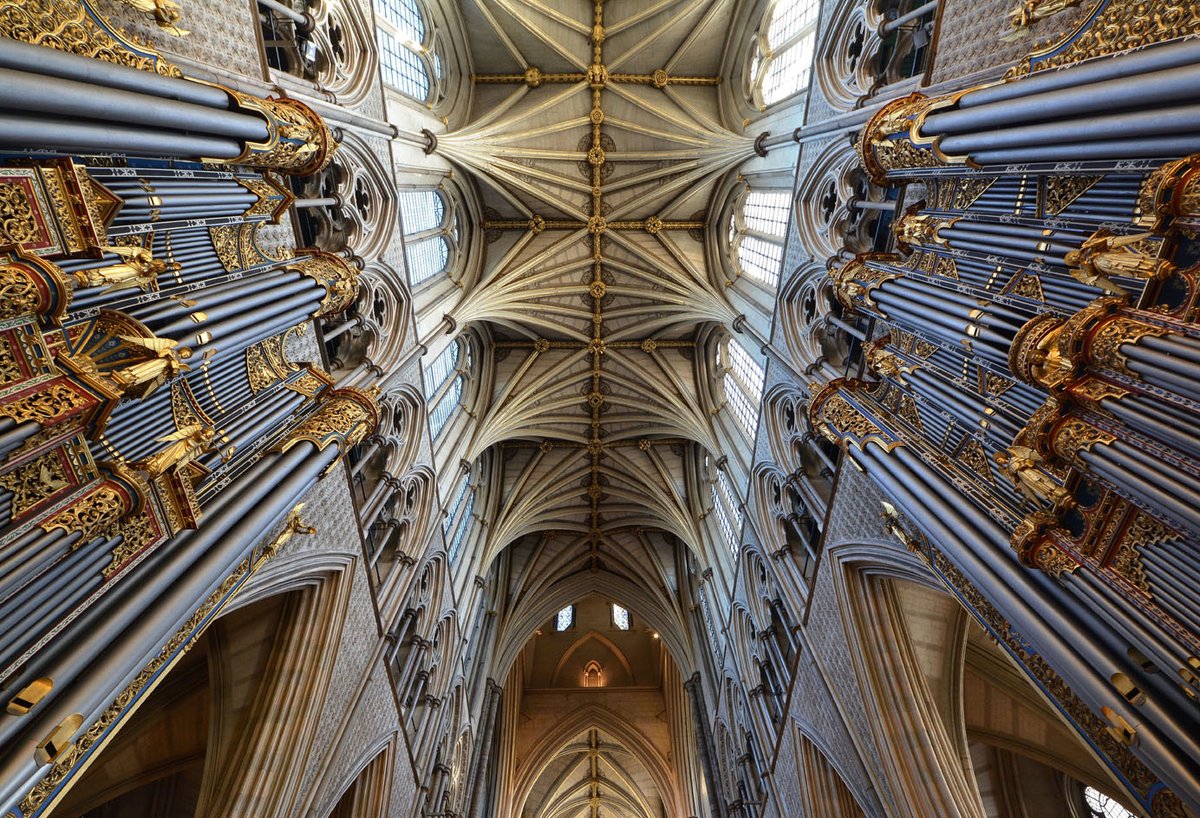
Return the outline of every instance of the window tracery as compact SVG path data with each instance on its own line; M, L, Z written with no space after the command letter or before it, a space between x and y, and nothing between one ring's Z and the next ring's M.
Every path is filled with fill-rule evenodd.
M436 440L461 402L465 380L465 373L471 363L470 346L461 341L456 341L446 347L425 369L425 394L427 405L432 407L429 411L431 435ZM458 366L460 357L464 359L462 367Z
M743 521L740 503L724 470L718 470L710 489L713 508L718 527L732 555L736 560L740 549L739 539Z
M1092 787L1087 786L1084 794L1087 807L1090 811L1090 818L1134 818L1132 813L1113 799Z
M768 8L758 34L750 71L752 100L762 110L808 88L813 55L819 8L819 0L778 0Z
M426 22L423 11L414 0L375 0L376 20L376 35L381 72L385 84L417 102L430 103L435 94L437 84L442 80L442 61L435 51L433 32Z
M410 190L400 192L399 197L401 217L404 230L405 254L410 286L416 287L448 271L451 257L451 245L457 234L452 211L441 192L433 190Z
M737 341L730 339L726 346L727 365L723 377L726 398L741 429L745 434L747 439L752 441L755 435L763 391L765 374L763 368Z
M746 276L772 290L778 286L783 253L783 247L789 216L789 193L782 191L754 191L747 188L738 200L730 219L728 239L732 256L736 259L738 273Z

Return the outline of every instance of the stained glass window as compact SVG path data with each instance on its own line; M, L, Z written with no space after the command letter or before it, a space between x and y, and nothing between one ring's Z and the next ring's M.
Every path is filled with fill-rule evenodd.
M630 630L630 616L629 611L621 606L614 603L612 606L612 617L614 626L619 630L626 631Z
M556 630L561 633L571 628L573 624L575 611L574 605L568 605L559 611L556 618Z

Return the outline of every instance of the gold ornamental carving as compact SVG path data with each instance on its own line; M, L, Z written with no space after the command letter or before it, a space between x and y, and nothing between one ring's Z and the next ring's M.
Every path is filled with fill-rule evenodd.
M922 169L941 167L945 165L931 149L921 149L914 144L911 130L914 118L940 102L940 98L932 98L914 91L911 95L892 101L879 110L863 128L855 145L861 165L875 184L885 186L889 185L888 176L890 171L910 171L909 176Z
M1093 329L1087 339L1086 346L1089 362L1112 371L1137 376L1128 367L1128 359L1121 349L1125 344L1134 345L1143 337L1160 337L1171 334L1166 328L1147 323L1127 315L1117 314L1102 320L1098 327Z
M1193 226L1200 218L1200 153L1168 162L1153 171L1143 182L1139 193L1138 206L1141 216L1139 223L1150 230L1161 231L1169 227L1176 220Z
M890 263L899 263L898 256L887 254L869 253L860 254L829 273L834 285L834 295L843 306L851 311L859 309L861 301L873 309L879 309L871 297L874 290L889 280L900 277L895 273L886 273L871 266L867 262L874 261Z
M1059 40L1032 52L1006 74L1006 79L1020 78L1034 71L1042 71L1175 39L1200 34L1200 5L1193 0L1159 0L1151 6L1141 0L1101 0L1084 18L1074 30Z
M213 450L216 432L210 425L194 424L178 430L156 441L167 445L154 454L133 465L153 477L157 477L173 469L177 471L206 453Z
M67 158L61 159L14 162L0 169L0 244L13 244L32 254L45 257L72 256L93 252L107 243L108 226L123 204L123 200L89 176L85 167Z
M166 676L166 671L190 649L232 594L251 573L250 559L244 559L211 595L205 599L191 616L162 647L157 655L139 672L90 726L54 760L46 774L18 804L22 815L30 815L40 808L71 774L79 772L78 767L87 753L108 740L113 734L113 728L133 711L130 705L150 694Z
M170 77L182 77L181 71L148 46L134 43L109 23L85 0L1 0L0 5L0 36L7 38Z
M1047 176L1044 185L1042 207L1044 215L1058 216L1101 180L1104 176L1063 175Z
M53 264L14 245L0 246L0 320L23 318L34 316L42 317L50 323L57 324L65 314L71 294L65 275Z
M78 287L105 287L105 293L127 289L139 289L146 293L157 289L157 277L168 271L177 272L182 268L178 262L169 262L154 258L150 250L140 246L105 246L98 248L108 254L116 255L121 261L108 265L76 271L70 274Z
M143 503L148 491L144 484L135 476L122 469L119 473L120 479L110 478L94 486L57 513L39 523L39 527L48 532L57 528L69 533L79 532L81 536L76 545L83 544L100 536L109 536L114 532L121 519Z
M239 111L258 114L265 119L268 133L266 142L245 141L241 155L230 159L207 160L224 164L243 165L272 170L295 176L307 176L323 170L331 160L338 144L322 117L302 102L292 99L258 98L224 87Z
M1025 382L1048 389L1058 388L1074 374L1075 362L1069 357L1063 355L1059 342L1066 322L1052 315L1040 315L1032 318L1019 329L1010 348L1008 364L1011 373Z
M1006 450L995 452L994 459L1002 471L1021 495L1035 503L1047 503L1056 507L1065 507L1071 505L1073 501L1069 492L1049 475L1044 468L1045 460L1034 448L1015 442Z
M1126 277L1145 280L1160 278L1169 270L1169 265L1143 252L1146 248L1146 241L1154 235L1148 232L1129 236L1116 236L1106 229L1101 229L1086 240L1079 249L1066 252L1065 261L1071 275L1082 283L1100 288L1113 295L1122 296L1129 295L1125 289L1112 280L1111 276Z
M339 454L330 467L375 429L378 423L379 411L377 398L372 392L349 388L327 390L321 393L316 410L304 420L300 424L279 447L279 451L285 452L300 442L306 441L313 444L317 450L323 450L332 443L337 447Z
M359 293L359 272L357 268L338 255L320 250L311 249L305 251L308 255L289 265L289 269L294 270L314 280L326 290L326 294L313 317L325 316L341 312L352 306Z
M1079 5L1080 0L1020 0L1016 6L1008 13L1008 18L1013 31L1000 39L1010 41L1029 36L1029 28L1039 21L1047 18Z
M94 405L94 401L79 389L73 388L61 379L0 403L0 416L11 418L17 422L32 421L45 425L51 422L61 422L67 416L78 412Z
M1024 565L1037 568L1056 578L1061 578L1063 574L1073 573L1081 566L1077 560L1061 548L1055 537L1056 532L1066 533L1061 527L1056 516L1047 512L1035 512L1021 521L1014 530L1010 540L1011 545Z
M0 476L0 487L12 493L11 514L13 519L19 519L36 506L69 486L72 482L64 469L62 458L57 448L39 457L5 473Z
M1092 450L1096 445L1107 446L1116 441L1116 436L1077 417L1068 415L1053 431L1050 444L1054 452L1064 460L1082 467L1081 453Z

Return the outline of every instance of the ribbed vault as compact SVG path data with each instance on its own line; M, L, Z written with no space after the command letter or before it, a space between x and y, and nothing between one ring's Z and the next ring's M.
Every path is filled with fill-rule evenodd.
M616 559L618 541L643 528L663 530L701 551L697 501L688 479L697 449L720 452L705 394L709 375L696 347L703 328L733 322L737 316L725 295L725 276L714 272L705 250L716 181L754 152L753 140L723 127L718 112L718 68L731 3L712 0L676 3L478 0L465 9L475 57L472 122L438 139L437 151L469 172L484 204L488 260L450 313L454 326L487 325L492 341L493 393L486 397L465 456L472 461L490 449L498 449L493 516L487 532L487 559L530 533L560 531L560 546L576 551L590 567Z

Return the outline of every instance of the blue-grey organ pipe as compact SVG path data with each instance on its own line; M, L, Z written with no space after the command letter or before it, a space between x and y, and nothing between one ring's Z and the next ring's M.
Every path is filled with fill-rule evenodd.
M216 109L228 109L230 105L229 95L222 89L198 82L164 76L145 71L0 37L0 67L86 83L94 86L135 92L168 100L172 99Z
M1200 151L1200 136L1193 132L1188 134L1144 137L1132 136L1123 139L1089 142L1079 142L1074 138L1063 144L1021 147L980 151L971 155L971 159L982 165L1006 165L1039 162L1120 160L1125 159L1170 159Z
M1195 414L1189 413L1164 401L1151 399L1137 394L1133 394L1118 398L1103 398L1101 406L1135 431L1191 456L1200 462L1200 441L1193 432L1197 419Z
M67 533L57 528L47 531L35 526L12 542L0 547L0 598L4 598L20 586L25 579L35 574L73 545L82 536L77 532Z
M81 713L90 725L120 690L195 611L198 600L205 600L252 550L253 544L287 513L291 506L315 483L322 470L337 456L337 447L331 445L318 452L312 444L304 440L285 452L266 455L209 504L199 530L184 532L149 555L137 570L58 633L29 663L13 684L16 690L45 674L55 679L55 687L39 707L24 717L0 716L0 809L11 809L41 773L31 749L69 714ZM146 610L156 611L153 617L143 615Z
M1130 77L1133 82L1141 75L1200 63L1200 41L1186 40L1152 46L1130 54L1089 61L1060 70L1039 72L1020 80L971 91L960 99L958 107L962 109L980 108L1004 101L1041 94L1060 89L1073 89ZM1091 101L1094 107L1097 98L1093 97ZM985 127L996 123L986 122Z
M961 135L943 137L938 146L948 155L972 155L982 151L1079 142L1084 144L1122 138L1132 134L1150 136L1192 133L1200 128L1200 106L1190 105L1173 108L1099 115L1073 120L1060 119L1058 110L1050 109L1055 119L1049 122Z
M18 448L28 439L42 429L41 424L35 421L29 420L19 422L7 417L1 417L0 422L0 457L4 456Z
M1006 532L971 503L964 503L953 487L941 486L952 502L926 489L944 481L903 445L889 454L870 444L862 453L850 452L919 527L938 544L960 571L989 597L1018 634L1027 639L1074 691L1097 710L1101 704L1110 706L1138 728L1138 756L1185 801L1200 789L1195 759L1200 756L1194 725L1180 725L1175 713L1163 713L1154 694L1138 709L1122 701L1108 679L1112 671L1122 670L1159 694L1157 680L1128 665L1124 647L1109 634L1095 631L1087 621L1078 616L1075 600L1063 605L1064 590L1041 571L1029 571L1014 563ZM1166 698L1171 699L1181 694L1176 689Z
M1146 453L1124 441L1116 440L1108 444L1098 444L1080 453L1079 457L1090 466L1094 467L1114 484L1119 491L1140 505L1160 514L1166 514L1189 530L1194 538L1200 531L1200 483L1195 476L1163 462L1161 458Z
M1116 111L1194 101L1200 76L1200 54L1193 54L1192 63L1158 71L1085 84L1079 84L1001 101L979 104L973 96L978 92L971 92L960 99L959 110L931 113L926 119L922 128L923 135L961 134L977 131L989 131L997 127L1037 122L1052 117L1056 119L1093 114L1097 109L1097 101L1102 101L1102 110ZM1117 57L1107 61L1120 63L1129 57ZM1069 67L1060 73L1074 73Z
M43 75L0 68L0 107L11 110L74 117L225 137L241 140L265 142L269 134L266 121L259 115L237 113L192 103L154 97L141 92L119 90L71 80L47 78Z
M158 130L108 123L95 123L50 116L30 116L12 111L0 111L0 147L12 149L47 148L69 152L108 152L167 157L206 157L216 159L234 159L242 154L242 144L233 139Z

